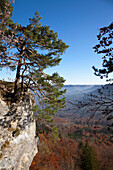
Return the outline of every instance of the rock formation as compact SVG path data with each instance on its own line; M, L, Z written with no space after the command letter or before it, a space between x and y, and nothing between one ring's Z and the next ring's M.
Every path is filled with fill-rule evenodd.
M27 92L22 98L19 103L13 103L9 106L5 103L1 97L0 100L0 170L28 170L31 163L33 159L37 152L37 147L38 137L36 137L35 121L33 118L32 105L33 107L33 97L31 93Z

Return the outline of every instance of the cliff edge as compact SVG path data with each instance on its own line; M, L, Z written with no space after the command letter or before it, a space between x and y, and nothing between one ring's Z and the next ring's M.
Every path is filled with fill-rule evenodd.
M31 163L34 157L38 151L37 152L37 147L38 137L36 137L36 130L35 121L33 118L32 105L33 107L33 95L29 92L27 92L20 101L19 103L14 103L10 104L10 106L5 102L3 100L1 96L0 101L0 170L28 170Z

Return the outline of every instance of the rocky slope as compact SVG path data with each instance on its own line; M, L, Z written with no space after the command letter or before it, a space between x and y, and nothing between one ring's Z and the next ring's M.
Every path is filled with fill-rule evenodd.
M9 170L28 170L33 158L37 152L37 147L38 137L36 136L35 127L35 121L33 118L32 106L33 104L33 97L31 93L27 93L21 100L18 104L14 103L9 106L5 103L1 97L0 100L0 170L4 169Z

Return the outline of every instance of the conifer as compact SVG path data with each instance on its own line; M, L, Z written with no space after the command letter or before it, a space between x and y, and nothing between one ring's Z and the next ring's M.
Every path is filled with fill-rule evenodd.
M16 70L16 74L14 90L14 97L15 101L19 99L21 94L25 91L29 89L36 95L39 102L39 106L35 106L35 111L38 110L40 114L48 120L50 120L50 114L54 115L58 110L59 108L64 107L65 103L65 99L64 94L67 90L62 90L63 85L65 81L64 78L59 76L57 72L50 75L44 72L46 68L55 66L59 64L61 60L61 56L68 47L62 40L58 38L58 34L52 30L46 25L42 26L40 22L41 18L37 10L34 17L29 19L29 23L26 27L19 24L15 23L11 20L12 12L13 10L12 3L7 0L1 0L0 5L1 6L0 11L0 27L2 31L0 33L1 38L0 45L0 68L9 67L12 71Z

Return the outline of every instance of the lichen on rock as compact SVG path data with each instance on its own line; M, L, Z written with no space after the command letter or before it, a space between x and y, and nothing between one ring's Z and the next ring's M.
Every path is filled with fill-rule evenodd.
M13 103L9 106L5 103L1 97L0 100L0 169L13 170L28 170L31 163L34 157L38 151L37 150L37 145L38 137L36 137L36 130L35 121L33 118L33 113L32 109L33 103L33 96L30 92L26 92L26 94L20 100L18 103Z

